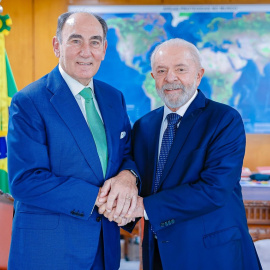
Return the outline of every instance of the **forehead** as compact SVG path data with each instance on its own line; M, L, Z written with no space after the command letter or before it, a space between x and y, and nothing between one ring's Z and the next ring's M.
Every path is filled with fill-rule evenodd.
M183 64L184 65L190 65L195 64L194 59L188 48L184 46L178 46L174 45L168 46L164 45L166 46L161 46L156 53L154 58L153 61L153 65L154 67L163 66L175 66Z
M85 13L75 13L77 14L72 14L66 21L63 27L62 34L66 36L68 36L75 33L88 36L99 35L103 38L103 31L102 27L100 23L93 15Z

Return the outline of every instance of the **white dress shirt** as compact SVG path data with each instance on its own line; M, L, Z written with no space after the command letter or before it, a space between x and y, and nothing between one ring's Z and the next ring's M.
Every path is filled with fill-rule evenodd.
M97 111L102 121L103 121L99 108L98 104L95 97L94 87L93 83L93 79L91 79L91 80L87 86L85 86L73 78L64 71L60 64L59 65L59 69L60 73L67 84L80 108L84 117L87 123L87 119L85 107L85 100L79 93L85 88L90 87L92 92L93 100Z
M176 113L181 116L183 117L188 108L193 101L196 97L198 93L197 89L194 94L188 102L182 106L175 112L171 111L165 104L164 107L164 111L163 118L161 126L159 140L159 145L158 156L159 158L161 146L164 133L168 125L167 115L171 113ZM144 216L145 220L148 220L148 217L146 212L144 209ZM177 127L178 128L181 123L181 121L180 121Z

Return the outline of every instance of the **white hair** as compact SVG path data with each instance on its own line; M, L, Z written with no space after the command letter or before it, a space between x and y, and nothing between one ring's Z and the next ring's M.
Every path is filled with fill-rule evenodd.
M179 38L175 38L173 39L172 39L165 41L162 43L156 46L151 56L151 67L153 70L154 60L155 62L155 57L157 53L162 47L167 46L171 46L184 47L188 49L194 61L198 66L198 68L202 68L202 61L200 53L198 49L191 43L185 40Z

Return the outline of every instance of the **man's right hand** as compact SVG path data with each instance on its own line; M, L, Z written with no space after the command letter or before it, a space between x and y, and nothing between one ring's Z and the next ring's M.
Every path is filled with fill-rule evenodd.
M102 206L103 205L107 206L106 205L106 204L108 196L103 197L101 201L100 198L101 188L99 188L99 192L96 199L95 204L98 208Z

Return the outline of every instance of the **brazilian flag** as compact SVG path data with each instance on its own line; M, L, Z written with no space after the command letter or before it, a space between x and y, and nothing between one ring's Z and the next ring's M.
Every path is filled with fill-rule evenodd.
M17 92L17 87L12 73L7 54L5 48L5 36L9 33L11 24L12 24L10 17L8 15L0 16L0 188L3 192L8 193L9 191L8 185L7 164L7 150L6 139L8 127L8 108L9 108L12 96Z

